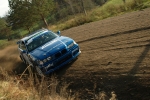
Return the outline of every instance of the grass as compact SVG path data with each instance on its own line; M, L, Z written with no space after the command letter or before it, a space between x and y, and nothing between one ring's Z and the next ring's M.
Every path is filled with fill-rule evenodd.
M32 72L30 68L31 67L27 67L29 72L29 74L27 75L23 73L21 76L14 75L12 74L10 75L4 70L0 67L0 100L73 100L76 98L74 97L69 95L67 91L67 87L68 85L63 86L58 90L61 92L56 92L59 83L55 76L50 77L52 78L42 77L38 77L38 75Z
M59 82L55 76L47 77L40 77L35 73L31 70L30 66L29 65L21 75L17 75L10 73L9 73L0 67L0 100L80 100L79 96L78 98L78 93L72 93L72 91L68 89L69 84L63 83L65 84L60 85ZM95 98L95 100L108 100L108 98L110 98L110 100L116 100L117 96L114 91L111 92L111 96L112 97L108 97L104 91L101 91L97 94L93 93L93 98ZM25 74L25 73L28 69L29 74Z
M7 39L2 39L4 40L0 40L0 47L1 47L5 46L8 42L7 43Z
M46 77L38 78L38 76L29 69L29 73L30 74L26 75L24 73L20 76L12 74L10 75L9 73L0 68L0 100L78 100L78 96L76 94L75 96L71 95L70 94L69 90L67 89L69 85L67 84L62 85L64 86L59 87L59 82L56 77L52 76L49 78ZM69 28L81 25L87 23L104 19L110 17L115 16L129 12L137 10L140 10L145 8L150 7L150 0L136 0L137 2L133 0L126 0L126 1L125 5L121 0L109 0L106 4L100 7L98 7L87 12L88 15L86 16L82 14L79 14L74 17L68 17L71 19L67 20L62 20L58 23L55 25L49 26L50 29L54 31L60 30L64 30ZM12 41L7 41L6 39L4 40L0 40L0 48L2 48L6 47L6 46L16 42ZM105 100L106 96L108 98L105 92L101 91L100 93L94 95L96 95L98 99L99 100ZM111 99L114 100L116 99L116 95L113 91L111 94ZM21 31L21 36L25 35L28 31Z
M8 41L7 39L4 39L0 40L0 50L5 48L6 47L10 45L14 44L18 43L17 42L16 38L15 40L12 40Z
M8 41L7 39L3 39L1 40L0 41L0 49L2 49L11 44L13 43L10 43L15 41Z
M83 24L100 20L110 17L115 16L129 12L139 10L150 7L150 0L126 0L126 3L123 2L123 0L109 0L109 1L104 4L104 5L93 9L89 11L87 11L87 16L86 16L83 14L77 14L72 16L68 16L68 17L63 19L59 21L55 24L51 25L49 25L49 29L55 32L59 30L63 30L68 29L72 27L75 27ZM13 40L15 38L20 38L28 34L28 32L27 30L19 29L21 30L16 30L14 34L12 36ZM10 43L5 40L0 40L0 48L2 48L6 46L6 45ZM37 29L36 28L34 28L39 26L37 25L33 28Z
M87 12L87 16L86 16L83 14L78 14L74 16L70 17L70 19L65 20L63 19L60 21L55 25L49 26L49 29L56 31L57 30L63 30L73 27L81 25L87 23L96 21L104 19L110 17L115 16L129 12L139 10L150 7L150 0L126 0L126 3L123 2L123 0L109 0L107 3L102 6L98 7Z

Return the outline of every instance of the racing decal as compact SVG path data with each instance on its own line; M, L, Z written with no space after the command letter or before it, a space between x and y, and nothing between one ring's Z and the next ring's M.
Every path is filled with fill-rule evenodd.
M56 42L57 42L57 40L53 40L55 41L52 41L47 44L45 44L45 45L41 47L43 49Z
M67 45L63 42L60 40L59 41L63 44L64 44L67 49ZM67 42L67 41L66 40L66 42Z

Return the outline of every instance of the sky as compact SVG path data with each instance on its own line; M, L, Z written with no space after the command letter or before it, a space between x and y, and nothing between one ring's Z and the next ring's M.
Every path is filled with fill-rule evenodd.
M8 0L0 0L0 17L4 17L8 11L9 9L9 7Z

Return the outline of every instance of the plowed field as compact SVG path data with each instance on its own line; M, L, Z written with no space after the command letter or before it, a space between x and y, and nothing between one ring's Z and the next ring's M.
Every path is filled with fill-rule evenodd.
M79 97L83 100L91 100L94 98L94 94L98 94L98 92L104 91L109 97L112 90L116 92L118 100L150 100L150 9L145 9L143 10L129 13L115 17L109 18L99 21L86 24L66 30L62 31L62 35L68 36L74 39L79 45L82 53L81 54L76 61L55 73L60 82L66 82L70 84L69 88L74 92L78 92ZM1 62L0 66L10 70L17 68L17 72L25 65L20 61L18 57L17 46L11 46L0 51L0 62Z

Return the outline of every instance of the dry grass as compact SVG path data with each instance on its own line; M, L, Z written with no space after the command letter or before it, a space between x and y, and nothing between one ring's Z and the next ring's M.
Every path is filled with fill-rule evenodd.
M74 100L75 98L70 96L67 91L67 87L68 85L63 86L58 92L57 89L59 83L56 78L57 77L52 76L51 78L41 77L38 76L31 71L30 67L28 67L29 75L25 75L24 72L21 76L11 75L11 76L5 71L0 67L0 86L0 100Z
M49 78L45 77L37 76L37 74L33 73L30 67L28 66L24 72L19 76L13 75L9 75L7 71L3 70L1 66L0 69L0 100L80 100L78 97L78 95L71 95L71 89L69 92L67 89L69 85L70 84L65 84L61 86L59 86L59 83L56 77L54 76L53 76ZM91 93L95 95L94 96L93 98L96 98L93 100L117 100L116 97L118 96L113 92L112 91L111 95L110 99L109 98L106 94L105 92L100 92L97 94ZM29 71L29 75L24 74L24 73L27 69Z
M23 67L21 63L19 56L18 58L17 46L15 45L11 45L13 46L10 46L1 50L0 51L0 61L2 62L0 65L0 100L79 100L80 93L75 93L68 89L69 84L61 81L60 83L57 78L58 77L53 76L47 77L40 77L29 68L31 67L27 67L21 75L17 75L11 72L13 70L18 66L19 68L22 67ZM89 92L92 92L93 98L95 98L95 100L105 100L103 99L99 99L102 95L97 94L99 93L94 92L95 89L96 91L96 86L95 86L93 91L91 91ZM26 70L29 74L25 74ZM18 70L14 71L15 72ZM101 91L100 92L101 94Z

